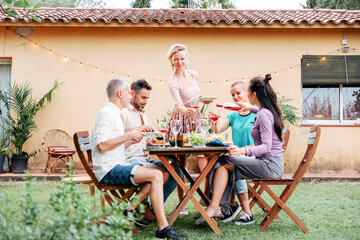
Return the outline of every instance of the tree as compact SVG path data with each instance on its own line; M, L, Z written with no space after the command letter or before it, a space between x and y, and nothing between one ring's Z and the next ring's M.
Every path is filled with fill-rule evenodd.
M306 5L300 5L304 8L311 9L317 7L321 8L336 9L342 9L355 10L359 10L360 8L360 0L307 0L306 3Z
M51 7L53 8L58 7L78 8L102 8L107 6L106 2L103 0L29 0L30 5L42 4L42 6Z
M175 8L193 8L218 9L225 9L236 8L235 4L233 0L170 0L170 7Z
M4 1L0 1L0 13L2 13L8 16L12 17L19 18L18 13L12 8L22 8L26 11L25 13L25 17L29 17L36 21L40 21L37 17L32 14L35 13L37 8L42 7L43 5L39 3L33 5L28 2L30 1L24 0L6 0Z
M151 8L151 1L153 0L134 0L136 1L131 2L130 6L133 8Z

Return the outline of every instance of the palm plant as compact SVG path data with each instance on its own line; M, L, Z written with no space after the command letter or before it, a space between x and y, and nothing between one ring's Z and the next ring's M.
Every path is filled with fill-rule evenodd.
M32 136L33 131L37 130L37 126L34 118L36 114L40 109L44 107L46 102L50 103L54 91L58 89L60 83L56 80L52 89L49 91L38 101L32 97L33 90L28 82L21 84L14 83L13 86L9 83L7 91L0 91L0 99L4 104L5 107L8 111L7 116L2 118L4 124L0 125L4 132L4 133L8 133L11 137L10 141L17 151L12 153L23 154L23 146L26 141Z

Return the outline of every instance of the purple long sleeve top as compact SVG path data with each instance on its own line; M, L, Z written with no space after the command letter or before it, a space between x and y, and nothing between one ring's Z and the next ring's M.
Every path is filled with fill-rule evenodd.
M253 138L255 143L255 147L246 147L247 153L248 156L263 157L278 157L283 156L284 152L282 148L282 141L278 137L275 131L274 122L274 118L272 114L268 109L261 107L259 109L255 107L251 107L250 112L252 113L256 113L256 119L254 124L251 130L251 134Z

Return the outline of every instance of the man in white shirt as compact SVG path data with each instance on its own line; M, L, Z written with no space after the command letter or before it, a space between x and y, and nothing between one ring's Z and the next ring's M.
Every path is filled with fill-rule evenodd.
M125 133L124 124L121 115L121 111L129 105L131 99L129 83L124 79L111 79L107 85L106 89L109 102L98 113L95 119L92 134L92 148L94 169L95 175L101 184L109 184L129 186L133 185L144 184L139 194L141 201L149 194L151 200L158 225L158 229L156 232L156 238L162 238L183 239L187 237L179 233L168 224L164 211L163 196L163 174L160 170L129 163L125 160L125 153L124 144L127 142L139 142L145 136L144 127L135 128Z
M125 130L128 131L137 127L142 126L147 126L148 122L147 118L143 111L150 97L150 92L152 88L146 80L141 79L136 81L131 84L131 94L132 98L129 106L122 111L122 114L125 125ZM146 147L154 144L155 142L153 138L142 138L142 140L138 143L133 144L127 147L125 151L126 161L132 164L140 164L143 166L147 166L160 167L164 175L164 179L168 178L164 185L164 202L166 201L169 195L173 192L177 185L177 183L173 177L165 170L165 166L159 161L154 160L149 157L148 154L143 151ZM175 169L180 178L184 175L179 167Z

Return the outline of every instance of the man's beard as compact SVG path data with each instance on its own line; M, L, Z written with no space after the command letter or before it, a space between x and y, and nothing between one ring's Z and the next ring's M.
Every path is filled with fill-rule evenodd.
M139 111L143 110L142 109L140 105L135 102L133 102L133 106Z

